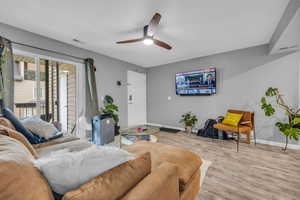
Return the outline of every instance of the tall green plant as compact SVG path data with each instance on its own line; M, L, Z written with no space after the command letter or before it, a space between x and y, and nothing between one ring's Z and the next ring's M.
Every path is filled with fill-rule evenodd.
M272 104L268 101L272 98L275 99L276 104L285 111L289 119L288 122L276 122L275 125L279 130L282 133L286 136L286 142L284 150L288 149L287 148L288 142L289 139L298 141L299 140L300 132L300 120L299 115L300 109L296 109L289 106L284 102L283 96L280 92L278 88L273 88L271 87L267 89L267 90L264 97L261 98L261 109L263 109L266 116L270 117L270 116L274 115L276 111Z
M118 114L119 110L118 106L114 104L114 101L112 97L108 95L107 94L104 98L104 107L101 108L101 111L106 114L110 114L114 120L116 124L117 125L119 121L119 116Z

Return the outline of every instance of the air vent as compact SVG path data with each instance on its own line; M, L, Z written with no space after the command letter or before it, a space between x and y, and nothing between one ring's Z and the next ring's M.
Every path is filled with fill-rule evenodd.
M283 47L279 49L281 51L289 49L289 47Z
M299 47L299 45L292 45L294 46L283 47L278 50L283 51L289 49L289 50L294 49Z
M80 44L84 44L84 42L83 42L78 39L74 38L73 40L72 38L72 41Z

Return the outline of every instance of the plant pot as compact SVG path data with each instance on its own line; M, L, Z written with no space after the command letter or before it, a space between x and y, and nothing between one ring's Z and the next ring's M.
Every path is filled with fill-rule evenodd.
M115 126L115 136L119 135L120 133L120 126L116 125Z
M194 127L190 126L185 126L185 131L188 133L192 133L192 128Z

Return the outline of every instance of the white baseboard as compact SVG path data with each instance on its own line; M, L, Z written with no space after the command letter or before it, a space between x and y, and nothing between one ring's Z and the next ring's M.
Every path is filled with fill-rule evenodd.
M177 127L173 126L164 125L153 123L147 123L147 125L154 126L163 127L167 128L176 129L184 131L184 128Z
M273 146L285 147L285 143L283 143L271 141L261 139L257 139L256 142L260 144L265 144ZM165 125L153 123L147 123L147 125L154 126L169 128L176 129L183 131L186 129L178 127L173 126ZM288 144L288 148L293 149L299 150L300 148L300 143L299 145L293 144ZM197 133L197 129L194 129L193 132Z
M164 125L153 123L147 123L147 125L154 126L163 127L167 128L176 129L183 131L185 131L185 129L181 127L170 126L168 125ZM193 131L191 132L197 133L198 129L193 129Z
M285 147L285 143L283 143L271 141L261 139L257 139L256 142L261 144L265 144L274 146ZM299 150L300 149L300 145L292 144L288 144L288 148L293 149Z

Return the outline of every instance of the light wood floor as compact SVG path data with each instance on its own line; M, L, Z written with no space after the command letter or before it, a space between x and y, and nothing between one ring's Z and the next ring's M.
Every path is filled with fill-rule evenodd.
M241 144L239 153L236 152L236 145L234 141L213 140L206 138L200 137L193 135L180 133L176 134L172 133L160 132L159 142L172 145L184 147L193 151L205 159L213 162L208 171L199 196L199 200L300 200L300 150L287 150L287 152L283 152L280 147L276 147L258 144L255 148L254 144Z

